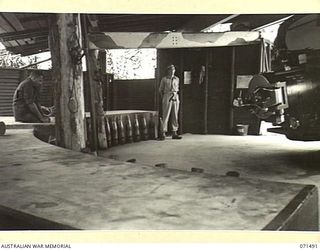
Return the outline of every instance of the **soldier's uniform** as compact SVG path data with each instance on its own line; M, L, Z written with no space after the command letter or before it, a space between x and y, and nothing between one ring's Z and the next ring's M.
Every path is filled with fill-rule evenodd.
M32 80L29 78L27 78L19 84L14 94L13 101L13 106L14 116L16 121L25 122L29 122L34 123L41 122L39 118L34 114L29 109L28 105L34 103L36 104L39 110L41 110L41 107L38 101L39 95L39 90L40 88L37 83Z
M168 123L170 115L171 114L172 131L175 132L177 131L179 126L178 121L179 101L179 97L178 93L179 89L179 78L175 76L174 75L171 79L167 76L163 77L160 83L159 92L161 93L162 97L163 128L164 132L168 132Z

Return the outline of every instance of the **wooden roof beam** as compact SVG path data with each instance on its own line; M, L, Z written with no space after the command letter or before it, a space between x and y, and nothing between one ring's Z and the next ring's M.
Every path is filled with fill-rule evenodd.
M21 54L22 56L39 53L43 51L48 49L48 42L40 42L42 43L37 43L25 45L12 47L6 47L8 48L6 49L15 54Z
M28 16L22 17L19 18L20 22L23 23L27 22L38 21L47 20L48 16L48 14L32 14L34 13L30 14L28 12Z
M39 50L37 47L36 49L24 50L23 53L18 53L22 56L29 56L45 52L47 52L50 50L47 48L41 48L43 49L39 48Z
M2 13L2 14L11 25L14 29L14 30L19 31L23 30L24 28L20 21L14 13Z
M25 50L21 53L15 53L16 54L20 54L22 56L28 56L38 54L43 52L47 52L50 50L47 48L33 48L35 49ZM13 53L15 52L11 52Z
M19 40L24 39L37 37L41 37L48 36L48 30L44 29L34 29L32 30L26 30L14 32L4 33L0 34L0 41L4 42L7 41Z

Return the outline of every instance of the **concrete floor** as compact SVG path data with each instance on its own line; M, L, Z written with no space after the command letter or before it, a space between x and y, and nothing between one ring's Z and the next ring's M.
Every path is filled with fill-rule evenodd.
M176 167L185 168L206 166L205 171L211 170L216 174L224 175L226 171L235 170L244 176L242 169L254 169L259 173L262 167L267 171L268 165L261 165L263 155L268 144L259 144L260 137L239 137L186 135L182 141L167 140L162 142L150 141L115 147L107 152L113 158L120 158L120 151L129 150L128 154L122 154L124 160L135 157L138 161L137 165L59 148L36 139L30 130L8 130L6 134L0 137L0 198L0 229L50 229L54 228L63 229L167 229L184 230L188 229L259 230L266 228L277 231L281 225L294 221L286 230L317 230L317 212L313 209L317 204L317 191L311 191L310 186L273 182L249 178L238 178L215 175L192 173L185 171L144 166L140 161L150 159L149 165L157 163L165 163L171 168ZM300 204L304 207L303 211L293 216L293 213ZM295 170L295 173L306 179L306 171ZM259 149L260 154L250 154L251 147ZM245 153L248 158L241 160ZM277 137L268 139L274 142ZM301 198L297 201L297 193ZM164 157L167 153L171 157ZM17 221L14 224L11 218ZM300 222L292 218L298 218Z
M106 151L99 152L101 156L124 161L135 159L137 163L154 166L157 164L170 168L189 171L194 167L203 169L205 173L209 173L217 175L225 175L230 171L235 171L239 173L241 177L246 177L255 178L272 181L276 181L305 184L313 184L319 186L320 182L320 142L305 142L288 140L285 136L268 133L268 135L254 136L201 135L185 134L182 140L173 140L169 137L164 141L148 141L122 145L110 148Z
M305 200L306 195L300 198L297 204L306 203L304 211L294 215L292 209L293 201L297 201L297 194L305 193L307 186L275 182L246 178L239 178L193 173L186 171L145 166L143 163L132 164L64 149L42 142L34 137L31 130L8 130L6 134L0 137L0 229L71 229L170 229L181 230L190 229L215 230L219 229L228 230L277 230L292 217L304 218L310 221L291 225L291 230L317 230L317 211L310 211L316 204L317 192L309 191L315 195ZM233 155L236 147L251 137L238 137L186 135L182 141L167 140L163 142L151 141L138 143L110 149L110 152L131 148L137 150L124 158L136 157L140 161L149 157L153 163L166 162L170 168L178 166L186 168L199 166L200 158L210 170L212 166L220 166L220 173L231 170L242 170L230 166L231 160L223 157L227 153ZM212 151L225 153L212 158ZM164 154L170 151L170 157L164 158ZM221 145L229 148L225 152ZM256 159L256 165L260 160Z

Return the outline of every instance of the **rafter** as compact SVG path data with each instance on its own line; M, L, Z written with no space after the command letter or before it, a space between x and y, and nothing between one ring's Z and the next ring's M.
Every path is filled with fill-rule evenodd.
M28 16L22 17L19 18L20 22L22 23L36 21L47 20L48 16L48 14L28 14Z
M26 30L14 32L4 33L0 34L0 39L2 42L9 41L25 39L30 38L41 37L48 36L48 30L46 29L35 29L31 30Z
M10 47L6 48L11 52L16 54L20 54L24 56L26 55L35 54L43 51L48 49L48 43L47 41L45 42L37 43L24 45L20 46Z

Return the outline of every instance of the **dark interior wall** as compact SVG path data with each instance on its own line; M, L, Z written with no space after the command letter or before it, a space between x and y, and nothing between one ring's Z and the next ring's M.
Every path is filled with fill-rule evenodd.
M183 49L182 52L182 63L183 71L187 74L191 74L190 81L191 82L187 82L188 80L184 74L181 75L181 88L183 93L182 112L183 119L182 120L183 132L203 133L204 129L204 122L205 104L204 100L205 96L205 84L204 79L200 80L200 75L201 67L206 65L206 50L202 49Z
M115 80L112 74L104 74L102 78L102 85L104 108L105 111L109 110L155 110L155 79L124 80ZM86 72L84 72L84 88L85 108L86 112L90 110L90 103L87 78L86 77Z
M232 47L218 47L210 50L209 62L208 77L209 78L208 85L208 133L213 134L229 134L230 130L229 128L231 107L230 106L230 93L232 77L231 75L232 57Z
M155 79L141 79L139 80L114 80L114 81L110 89L112 97L112 101L111 110L155 110Z

